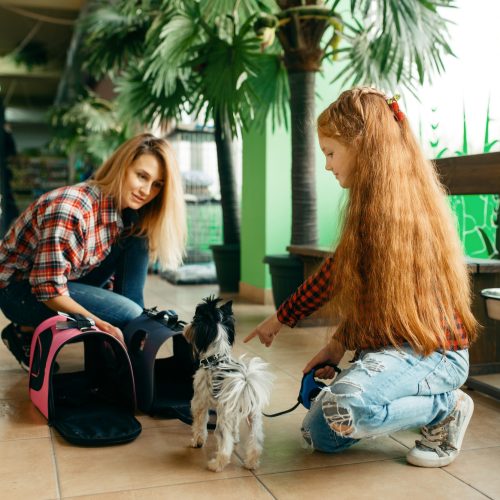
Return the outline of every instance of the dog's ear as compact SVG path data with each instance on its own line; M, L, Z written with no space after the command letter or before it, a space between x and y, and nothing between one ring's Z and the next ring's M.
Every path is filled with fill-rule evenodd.
M228 316L233 314L232 305L233 301L231 300L230 300L224 304L220 307L220 309L224 314Z

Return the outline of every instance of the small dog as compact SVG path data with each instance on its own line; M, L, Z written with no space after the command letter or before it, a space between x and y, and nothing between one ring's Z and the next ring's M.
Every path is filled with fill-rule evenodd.
M197 306L192 322L185 327L184 334L200 361L200 366L194 376L194 395L190 405L193 418L193 432L191 446L196 448L203 447L207 438L207 425L210 409L214 409L218 417L215 432L217 448L215 457L208 462L208 468L215 472L222 471L230 461L234 443L239 441L239 424L244 417L250 428L244 465L248 470L258 468L264 438L262 424L262 409L268 404L273 377L267 370L268 364L258 357L245 360L243 355L238 359L232 358L231 351L235 335L234 319L231 300L218 308L217 304L223 299L213 297L209 297Z

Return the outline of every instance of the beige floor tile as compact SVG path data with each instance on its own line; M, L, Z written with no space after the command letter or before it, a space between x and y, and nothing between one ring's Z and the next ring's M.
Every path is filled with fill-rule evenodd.
M272 369L272 373L275 378L272 389L270 404L265 408L265 412L269 414L286 410L294 406L297 402L300 386L300 381L281 371ZM294 414L304 415L308 411L301 405L296 409L294 410Z
M336 465L358 463L404 457L408 449L388 437L384 437L372 440L366 440L357 444L350 449L338 454L328 454L315 452L304 447L300 430L304 414L294 413L264 420L264 432L265 436L264 447L260 467L255 473L259 476L264 474L288 471L309 469ZM243 458L245 454L245 442L248 431L243 425L241 435L241 442L237 448L238 455Z
M18 368L11 370L0 370L0 399L14 399L27 400L29 399L28 380L28 374L17 365Z
M476 392L470 392L477 406L464 442L464 450L453 464L443 469L422 469L405 465L404 456L419 435L417 430L397 433L391 438L367 440L338 455L321 454L302 448L300 426L306 411L302 406L289 415L264 420L265 440L261 466L256 472L257 478L242 467L240 459L244 454L244 443L239 444L232 463L221 475L206 470L207 459L214 452L214 439L211 433L207 449L193 450L188 447L191 428L177 420L160 419L140 414L138 418L143 426L143 432L132 444L103 448L83 448L68 444L46 425L43 418L29 401L27 376L4 346L0 343L0 479L2 486L0 498L54 498L58 497L55 460L62 497L89 495L84 498L123 499L164 498L271 498L266 486L277 499L330 497L337 493L346 499L379 498L389 499L452 498L500 498L497 476L500 463L500 402ZM237 329L234 355L260 356L271 364L270 370L277 376L268 412L282 410L293 405L297 397L304 364L323 346L329 334L328 328L305 324L293 329L283 328L272 347L267 349L257 339L245 345L241 340L261 321L274 311L274 307L252 304L225 294L224 299L233 298ZM149 275L146 288L146 305L175 309L182 320L190 320L198 303L209 294L219 295L217 285L174 287L156 275ZM73 369L81 362L81 345L64 347L60 359L62 370ZM0 329L9 322L0 314ZM348 367L349 352L340 366ZM242 442L247 434L242 426Z
M464 450L456 461L445 468L446 472L468 484L493 499L500 499L500 475L491 471L500 471L500 447L473 450Z
M432 499L447 500L466 499L470 500L487 498L485 496L441 469L425 469L409 466L401 460L393 461L389 460L369 463L350 465L289 473L265 475L259 477L262 482L276 498L289 500L309 498L313 499L341 497L347 499L366 500L381 499L387 500L398 499Z
M22 400L0 400L0 441L20 439L49 437L49 429L46 420L37 409L30 401Z
M20 365L14 357L2 342L0 342L0 371L4 371L13 370L11 371L21 370ZM1 331L1 326L0 329Z
M145 489L88 496L78 497L78 500L150 500L177 499L182 498L185 500L198 499L231 500L238 498L238 500L264 500L273 498L256 478L250 477L243 478L214 480L207 484L206 482Z
M193 449L188 446L191 432L189 427L180 422L167 428L154 428L144 430L136 440L126 445L102 448L81 448L70 445L57 436L55 440L55 450L62 496L92 495L106 492L138 489L177 484L247 476L252 474L241 466L237 457L233 455L233 461L223 472L216 474L206 469L206 464L214 449L213 435L205 449Z
M36 500L58 498L57 486L52 447L50 439L24 439L0 442L0 479L1 491L0 496L4 499L8 500L23 499L38 499Z
M306 329L296 328L294 329L284 326L277 335L271 347L267 347L261 343L257 337L253 339L247 344L249 349L262 356L267 354L272 356L274 353L283 352L300 353L301 351L316 352L325 345L328 338L327 332L324 328ZM246 335L246 331L243 335L239 330L238 341L242 341Z
M163 418L155 416L151 416L140 413L139 412L136 416L142 426L143 430L161 427L164 428L173 428L174 432L178 432L179 424L185 425L188 430L191 427L181 422L177 419L171 419Z

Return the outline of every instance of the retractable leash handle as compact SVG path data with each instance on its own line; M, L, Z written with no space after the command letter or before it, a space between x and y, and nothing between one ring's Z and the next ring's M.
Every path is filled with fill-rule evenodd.
M294 406L286 410L272 414L263 413L264 416L269 417L275 417L289 413L297 408L301 403L306 409L310 409L311 402L326 385L326 384L316 379L314 375L316 371L327 366L333 367L337 375L341 372L340 368L335 364L327 362L317 365L307 373L303 375L299 392L298 401Z

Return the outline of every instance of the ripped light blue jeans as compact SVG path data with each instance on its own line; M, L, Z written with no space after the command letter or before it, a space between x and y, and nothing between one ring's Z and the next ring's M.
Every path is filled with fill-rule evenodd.
M399 349L388 347L378 351L370 350L362 351L358 360L340 374L331 385L321 392L313 403L302 424L302 434L307 443L316 450L329 453L341 451L351 446L361 439L391 434L400 430L439 423L452 412L456 404L456 391L467 379L469 367L468 350L437 352L425 357L415 353L410 346L404 345Z

